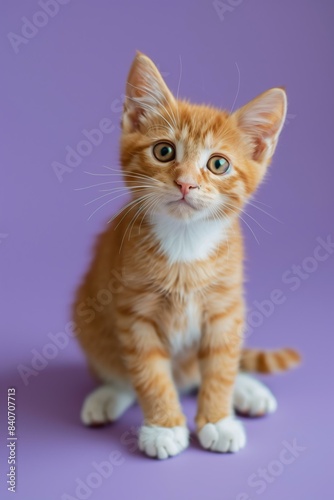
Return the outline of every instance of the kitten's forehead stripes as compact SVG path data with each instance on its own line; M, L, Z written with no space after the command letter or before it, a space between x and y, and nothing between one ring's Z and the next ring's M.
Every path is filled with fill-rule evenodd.
M220 137L216 138L210 129L205 135L204 134L202 139L197 137L192 137L187 126L182 128L180 133L176 133L175 145L177 153L176 156L177 162L182 162L188 160L193 161L201 169L205 169L210 156L216 153L217 155L224 154L224 146L223 148L224 141L222 141Z

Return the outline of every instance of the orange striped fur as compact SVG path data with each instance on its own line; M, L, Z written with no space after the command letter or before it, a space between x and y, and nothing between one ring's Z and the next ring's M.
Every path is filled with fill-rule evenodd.
M272 351L265 351L257 349L249 349L245 348L242 352L240 363L240 369L250 372L265 373L273 373L286 371L299 365L301 359L299 354L294 350L290 348L285 348Z
M289 349L263 355L260 351L242 350L244 325L243 278L243 247L238 215L264 176L273 154L286 112L286 98L283 89L272 89L232 114L207 106L174 99L153 63L145 56L138 52L129 74L123 118L123 129L121 141L121 161L125 182L132 195L132 205L127 205L112 221L98 238L91 265L77 292L74 308L74 319L78 328L78 337L92 371L103 383L111 383L134 390L142 408L146 425L168 427L185 426L185 419L179 402L178 391L200 386L196 421L199 431L208 423L215 423L231 415L233 386L239 369L266 372L289 368L297 363L298 355ZM165 163L155 158L152 148L161 141L176 147L176 157ZM230 170L225 175L216 175L205 165L214 154L222 155L230 164ZM109 300L103 299L101 290L108 290ZM192 242L190 253L184 248ZM180 234L189 230L195 234Z

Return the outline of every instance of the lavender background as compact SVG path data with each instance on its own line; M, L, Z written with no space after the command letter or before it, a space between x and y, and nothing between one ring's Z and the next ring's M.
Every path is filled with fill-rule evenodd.
M94 470L92 463L106 460L113 450L121 452L123 463L84 498L100 499L193 499L231 500L299 498L306 500L329 497L332 489L332 424L333 418L332 381L334 306L334 253L322 262L309 260L318 244L317 237L334 239L333 154L334 97L333 46L333 5L332 1L280 0L226 0L220 17L211 0L128 1L73 0L61 5L57 13L15 52L8 38L9 31L20 35L25 15L30 21L41 8L35 0L2 1L0 48L2 60L1 153L1 182L0 247L1 269L1 346L0 497L7 498L6 402L7 386L17 387L17 495L19 500L46 500L75 497L76 477L85 481ZM244 224L247 252L247 297L250 311L257 310L253 302L267 300L274 289L281 289L286 301L274 307L270 317L256 315L259 324L249 337L248 344L269 347L293 345L304 354L304 367L292 373L266 379L279 400L279 412L268 418L245 421L248 438L248 447L238 454L225 456L201 451L194 436L189 450L173 460L159 462L142 457L129 438L142 419L138 407L131 409L117 424L101 430L87 430L80 425L79 412L83 398L94 385L74 339L63 349L53 347L54 358L24 385L17 369L21 363L30 368L34 349L41 353L51 341L48 335L65 331L74 289L87 264L94 236L122 203L122 198L105 206L87 221L99 202L84 205L99 195L98 188L75 191L100 179L84 172L103 172L103 165L118 166L120 103L127 72L136 48L154 58L172 90L177 91L182 61L180 96L228 108L240 106L270 86L286 85L289 99L289 114L271 170L256 199L271 206L258 205L283 223L252 207L245 218L260 242ZM52 167L54 161L65 163L66 146L74 148L84 137L81 130L96 128L102 118L109 118L114 126L71 173L65 173L60 183ZM276 466L285 442L294 440L304 448L290 465ZM291 278L293 264L308 268L295 291L281 277ZM260 494L257 475L259 468L269 468L269 480L264 480L265 491ZM183 399L192 430L195 398ZM36 15L37 23L43 24L45 17Z

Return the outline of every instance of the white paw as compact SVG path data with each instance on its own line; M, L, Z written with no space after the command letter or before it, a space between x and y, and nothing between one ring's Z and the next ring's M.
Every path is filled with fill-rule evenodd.
M165 459L171 456L175 456L184 450L189 445L189 432L186 427L178 426L169 428L165 427L144 425L140 428L139 435L139 449L151 457L156 457L160 459Z
M215 423L207 423L198 433L199 440L203 448L218 452L237 452L246 445L246 437L244 429L241 423L233 417L229 416Z
M268 388L260 382L247 374L242 373L238 374L234 391L233 400L234 407L239 413L246 414L250 416L260 416L269 413L273 413L277 408L277 402L275 398Z
M106 385L100 387L87 396L84 402L81 412L81 420L86 426L102 425L116 420L125 412L128 407L132 405L135 399L134 395L129 392L119 390L112 386Z

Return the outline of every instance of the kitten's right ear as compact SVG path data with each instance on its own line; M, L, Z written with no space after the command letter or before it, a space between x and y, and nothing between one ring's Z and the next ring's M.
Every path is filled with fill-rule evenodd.
M146 117L151 117L155 114L158 114L158 110L160 106L169 106L175 104L175 100L168 88L155 64L148 57L138 51L131 67L127 81L122 123L123 129L129 132L138 129L142 120Z
M287 98L284 89L280 88L273 88L263 93L235 112L239 128L245 133L252 146L252 159L266 166L273 155L284 123L287 111Z

